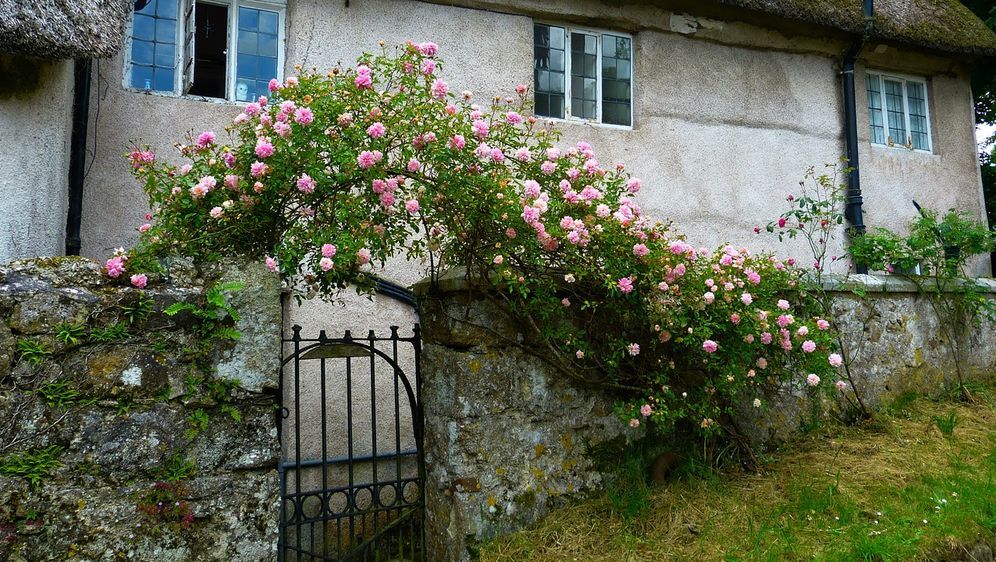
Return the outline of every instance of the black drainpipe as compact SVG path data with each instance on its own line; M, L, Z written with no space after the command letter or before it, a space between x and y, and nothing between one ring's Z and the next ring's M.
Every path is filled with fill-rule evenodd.
M85 173L86 145L91 84L92 59L76 59L74 69L75 82L74 86L73 123L71 138L69 176L68 178L69 198L66 232L65 251L66 255L81 255L81 226L83 191Z
M855 62L866 41L870 37L874 24L874 13L873 0L864 0L864 10L865 26L863 36L852 45L844 55L842 66L847 158L850 171L848 175L848 188L846 200L845 216L850 225L850 236L860 236L866 231L863 219L863 201L860 183L859 154L858 147L856 105ZM867 266L857 264L857 273L867 273Z

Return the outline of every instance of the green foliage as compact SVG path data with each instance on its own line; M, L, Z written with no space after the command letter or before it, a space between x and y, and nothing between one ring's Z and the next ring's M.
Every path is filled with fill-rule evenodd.
M63 451L62 447L51 445L43 448L39 448L20 454L13 454L0 459L0 474L25 478L33 488L37 488L46 477L50 476L53 471L63 465L59 459Z
M853 240L849 251L856 261L876 270L894 272L897 268L902 273L913 274L920 269L920 275L949 279L965 277L964 267L971 258L996 250L996 235L983 224L972 218L968 213L951 210L939 217L936 211L926 210L910 224L908 236L901 236L887 229L879 228Z
M115 407L116 415L121 416L127 416L136 405L134 399L129 396L120 396L115 402Z
M239 315L229 301L230 293L238 291L244 287L243 283L233 282L219 282L208 288L203 295L203 301L198 304L179 302L173 304L165 309L164 313L169 316L174 316L182 312L187 312L193 315L197 322L194 327L195 334L202 339L212 341L237 340L242 336L233 326L239 319Z
M154 309L154 300L140 293L134 303L120 306L121 311L127 320L129 325L144 321Z
M195 410L188 415L188 428L185 434L188 439L192 439L208 428L209 422L209 415L201 408Z
M945 416L935 415L931 418L937 427L945 437L949 438L949 439L953 437L953 433L958 423L957 413L953 411Z
M193 477L197 471L197 465L195 460L187 458L180 453L176 453L164 459L155 472L158 479L167 482L178 482Z
M45 403L50 407L61 409L66 409L75 404L81 398L81 393L73 387L70 381L64 379L49 382L42 385L38 391Z
M120 322L116 322L105 328L96 328L92 329L89 335L89 341L96 343L110 343L120 341L125 339L130 336L127 324Z
M66 345L73 346L78 345L85 336L86 332L85 325L66 322L59 324L56 328L56 339L60 342Z
M52 352L45 343L36 337L19 338L16 345L20 358L27 361L36 367L52 354Z

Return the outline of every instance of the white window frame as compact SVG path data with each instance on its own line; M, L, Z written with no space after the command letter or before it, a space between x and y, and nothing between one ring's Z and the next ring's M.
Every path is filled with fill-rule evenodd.
M582 123L603 127L627 130L633 130L634 118L636 84L635 75L635 42L632 34L606 29L569 26L562 23L548 21L534 20L533 24L534 30L536 25L544 25L565 29L565 78L564 91L565 99L564 118L537 115L537 118L559 122ZM631 47L630 70L630 125L624 125L602 122L602 38L603 34L619 37L629 38ZM570 40L573 32L596 36L596 119L576 117L571 114L571 76L572 61ZM535 66L535 51L532 55L533 68Z
M226 79L225 98L220 98L187 94L183 93L184 47L185 18L183 12L183 1L175 0L178 4L175 42L174 77L174 87L172 91L161 91L136 88L131 85L132 63L131 59L134 15L134 11L129 19L127 29L127 43L123 58L124 66L122 85L125 90L141 93L171 97L181 97L206 101L244 103L235 99L238 45L238 9L242 7L265 10L278 13L277 60L277 74L274 78L281 79L285 66L285 52L286 0L192 0L193 3L206 3L228 7L226 63Z
M933 154L933 145L930 106L930 95L927 78L923 77L868 69L865 75L879 77L880 94L882 109L882 113L885 143L878 143L871 140L873 146L901 149L917 152ZM903 101L903 110L908 144L889 143L890 137L888 121L888 107L886 103L886 95L884 82L885 78L902 83ZM912 148L912 138L909 96L907 84L911 82L923 85L927 143L927 149ZM871 120L870 109L867 105L869 124Z

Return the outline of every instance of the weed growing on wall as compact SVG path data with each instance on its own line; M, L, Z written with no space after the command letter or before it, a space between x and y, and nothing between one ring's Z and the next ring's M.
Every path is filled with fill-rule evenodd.
M117 253L106 262L106 274L144 288L162 255L181 253L204 262L237 255L260 261L302 293L333 297L349 283L370 291L369 267L399 256L422 261L433 279L445 268L459 266L519 323L529 350L565 375L618 394L620 416L633 428L649 422L665 429L684 419L707 435L738 434L730 416L736 403L754 401L760 408L763 388L788 382L816 391L833 386L840 363L835 336L813 301L798 291L801 271L771 256L754 254L744 247L696 248L671 226L644 215L636 198L642 184L621 165L603 165L588 142L561 145L557 129L529 115L528 88L520 84L513 95L477 103L471 92L454 93L439 74L443 66L434 43L412 44L361 56L355 66L321 74L313 71L270 83L270 94L244 106L223 136L208 130L178 145L184 164L164 164L149 147L137 147L128 157L153 206L135 250Z

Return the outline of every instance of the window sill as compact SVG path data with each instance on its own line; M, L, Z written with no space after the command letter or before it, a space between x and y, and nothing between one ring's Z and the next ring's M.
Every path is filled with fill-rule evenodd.
M614 129L618 130L631 131L635 129L632 125L621 125L597 122L596 121L573 118L558 118L545 116L535 115L538 120L564 125L586 125L598 128Z
M899 152L913 153L927 155L936 155L932 150L915 149L911 149L904 146L889 145L870 142L873 149L887 150Z
M244 105L251 102L248 101L244 102L212 97L176 94L175 92L168 92L153 90L138 89L131 87L124 87L123 90L130 93L176 99L212 103L220 105L229 105L235 107Z

